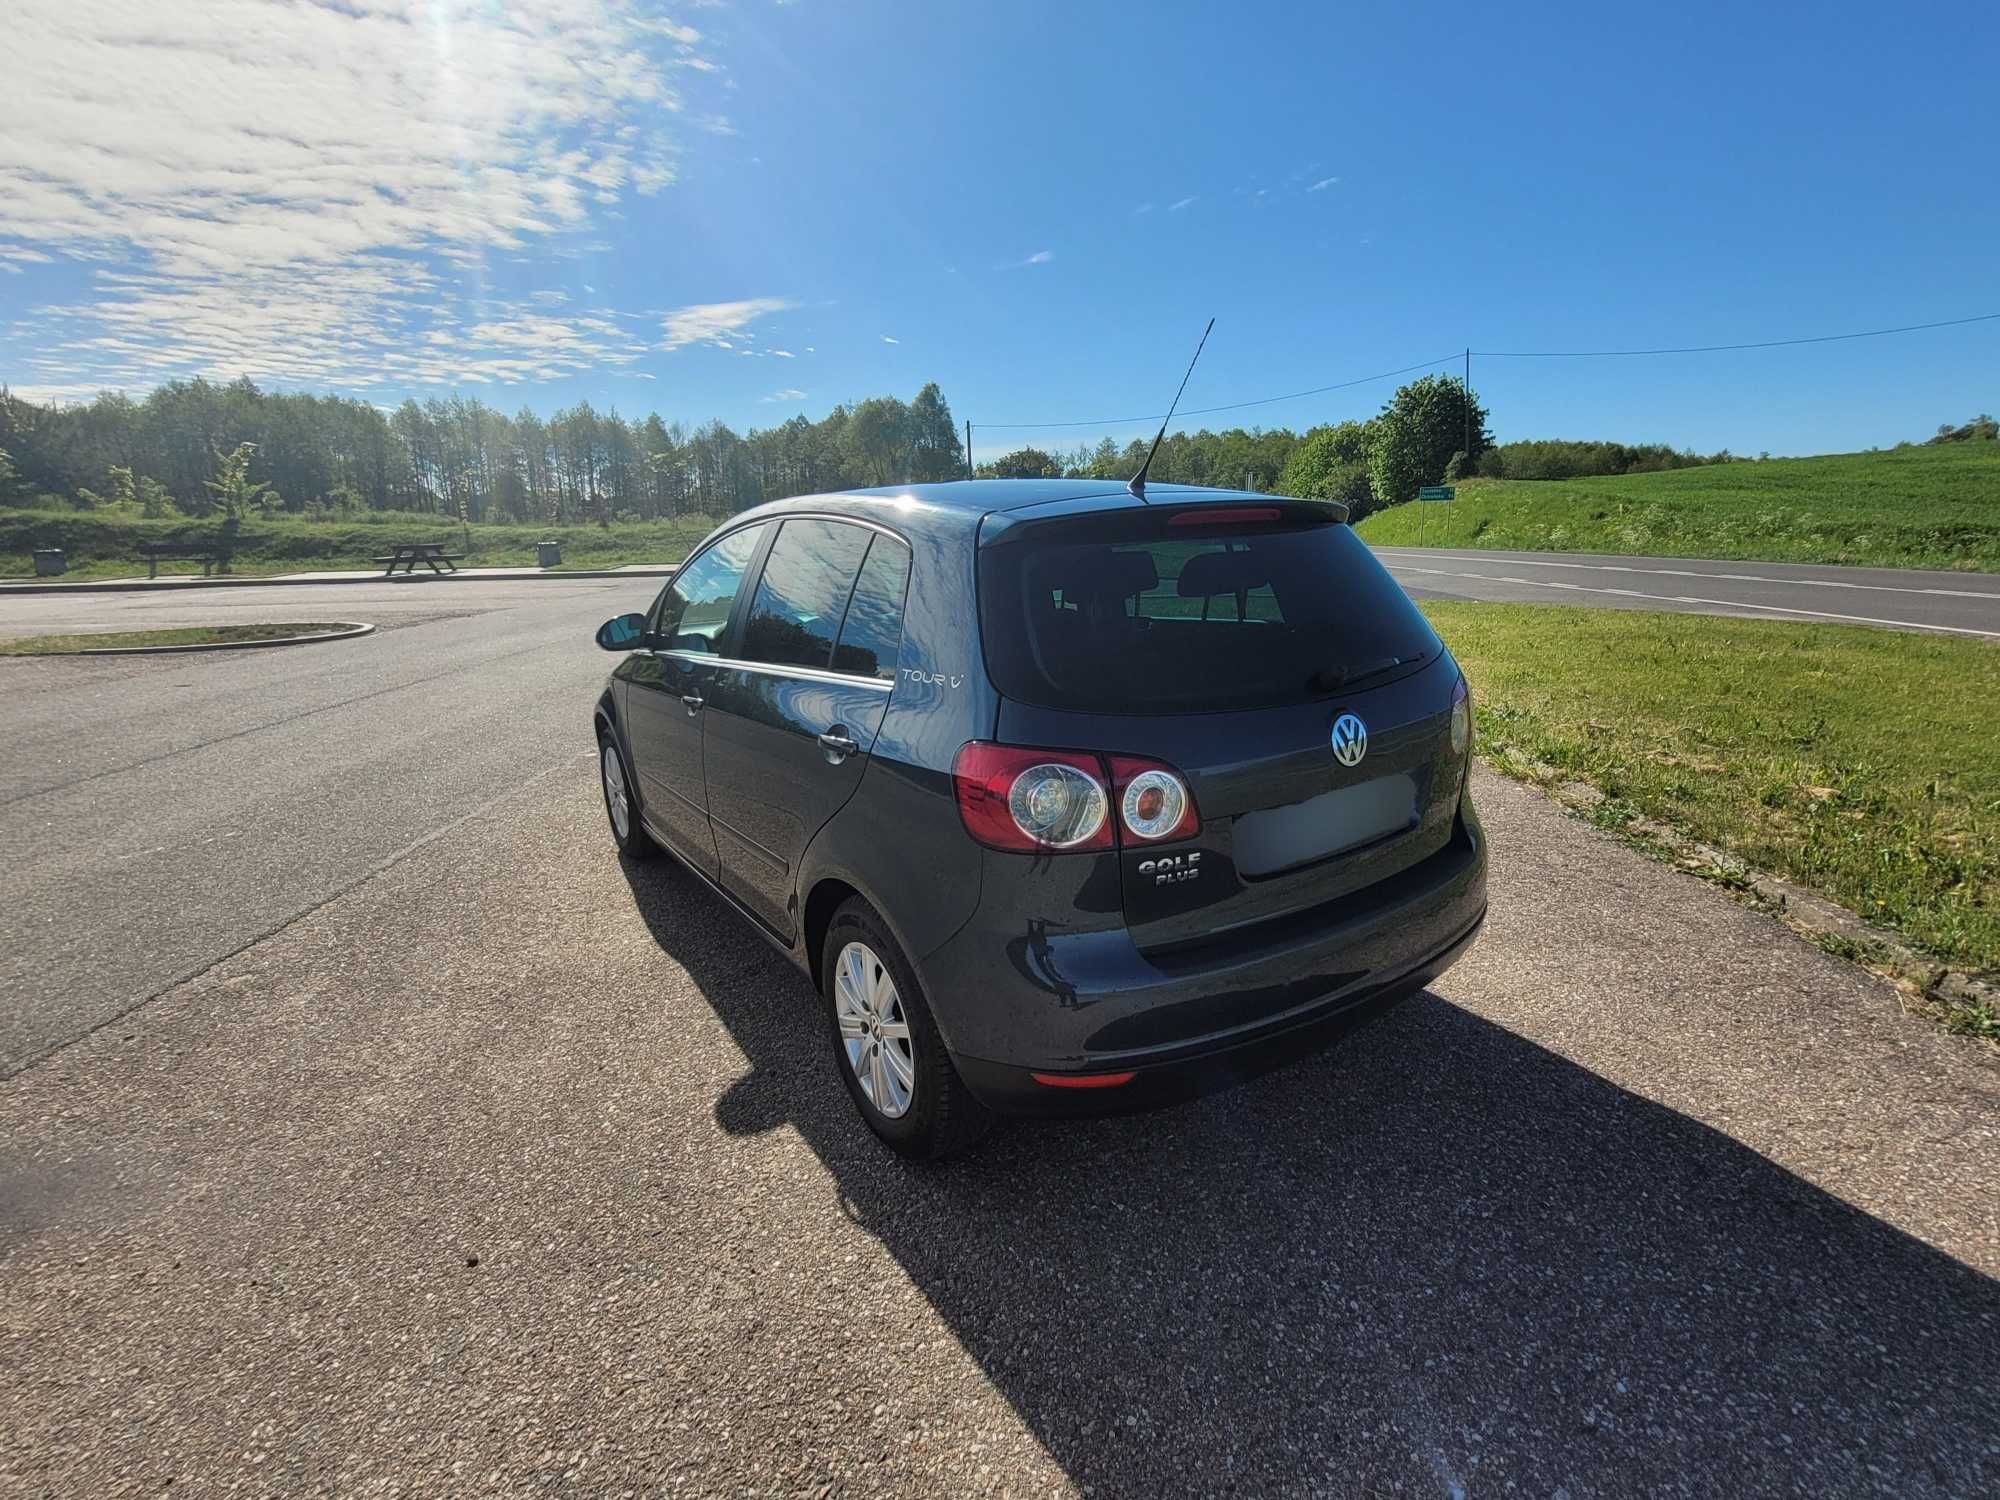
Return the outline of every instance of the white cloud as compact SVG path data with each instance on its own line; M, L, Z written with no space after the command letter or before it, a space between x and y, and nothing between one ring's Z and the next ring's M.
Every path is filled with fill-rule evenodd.
M1021 264L1026 265L1040 265L1050 263L1054 258L1052 250L1041 250L1029 255Z
M777 357L785 359L792 359L796 357L792 351L781 349L773 349L770 352L773 357Z
M1314 193L1322 191L1338 183L1341 179L1337 176L1328 176L1314 182L1304 190L1309 193Z
M691 305L668 312L663 319L664 348L675 349L699 342L726 349L734 346L724 335L742 332L756 319L794 307L794 302L782 297L761 297L725 302Z
M806 346L804 350L805 354L814 354L816 351L814 346Z
M794 402L807 399L807 392L794 388L784 388L759 399L763 403Z
M1175 201L1169 205L1169 212L1178 212L1194 204L1198 200L1194 194Z
M1133 211L1135 215L1143 215L1152 212L1155 206L1152 202L1146 202L1137 206Z
M479 0L18 0L8 10L9 86L0 92L0 264L38 266L51 256L104 263L86 296L32 308L11 331L38 367L135 387L180 373L360 387L430 380L508 381L617 363L630 343L589 317L561 318L548 346L550 295L510 304L487 293L486 260L580 249L602 207L673 183L687 114L680 86L710 88L691 59L704 59L695 29L643 13L638 0L553 0L504 12Z
M899 344L900 340L896 337L885 334L881 336L881 340L884 344L895 345ZM812 352L809 348L808 352Z

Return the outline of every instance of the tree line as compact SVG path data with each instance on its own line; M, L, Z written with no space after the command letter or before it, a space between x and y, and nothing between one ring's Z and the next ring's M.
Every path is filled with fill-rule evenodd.
M728 515L768 499L839 489L961 477L966 457L949 405L935 382L907 401L882 395L740 434L719 420L691 428L653 413L635 419L582 402L544 417L524 407L511 416L470 396L405 401L393 411L352 398L261 390L247 379L221 385L197 379L164 384L140 400L110 391L78 406L43 406L0 392L0 505L93 509L155 517L285 513L346 519L384 511L429 513L481 523L570 524ZM1294 432L1288 428L1177 432L1165 437L1149 473L1154 480L1342 499L1355 515L1412 497L1421 485L1464 478L1561 479L1728 461L1730 453L1703 455L1659 445L1533 440L1495 444L1479 397L1451 377L1433 374L1400 387L1376 416ZM1065 452L1023 447L978 467L981 476L1129 478L1146 458L1150 438L1119 444L1109 438ZM1964 435L1984 434L1981 418Z
M246 379L223 385L197 380L164 384L141 400L108 391L87 404L39 406L0 390L0 504L121 510L148 516L285 513L352 519L371 511L423 512L472 521L568 524L723 515L791 494L962 477L965 457L948 405L934 382L909 401L880 396L838 407L816 423L801 416L741 435L717 420L692 429L657 415L627 418L584 401L544 418L525 407L511 416L470 396L407 401L392 411L350 398L264 391Z

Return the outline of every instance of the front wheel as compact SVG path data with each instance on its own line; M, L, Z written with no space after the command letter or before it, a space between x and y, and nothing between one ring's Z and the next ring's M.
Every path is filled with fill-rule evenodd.
M914 971L878 914L857 898L838 910L829 927L822 954L823 989L841 1078L867 1124L892 1150L912 1159L938 1160L968 1147L989 1128L991 1117L966 1088L943 1044Z
M600 731L600 773L606 810L615 844L621 854L634 859L649 859L659 852L657 846L640 823L637 800L632 793L632 783L622 754L613 735Z

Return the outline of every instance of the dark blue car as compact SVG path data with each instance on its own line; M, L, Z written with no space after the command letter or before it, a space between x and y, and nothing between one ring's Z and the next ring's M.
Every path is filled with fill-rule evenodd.
M1320 1047L1441 974L1471 943L1485 915L1485 843L1468 795L1471 727L1467 686L1451 654L1331 504L1157 484L1140 496L1111 481L964 482L788 499L735 516L704 541L648 611L606 622L598 643L624 654L595 710L604 790L613 836L627 857L671 851L813 977L841 1075L872 1130L907 1156L940 1157L974 1139L994 1113L1076 1113L1148 1106L1242 1078Z

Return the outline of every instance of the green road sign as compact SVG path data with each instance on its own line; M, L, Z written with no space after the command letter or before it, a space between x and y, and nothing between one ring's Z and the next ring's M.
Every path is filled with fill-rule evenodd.
M1427 486L1420 489L1417 497L1419 501L1441 501L1448 502L1453 500L1455 496L1455 488L1451 486Z

